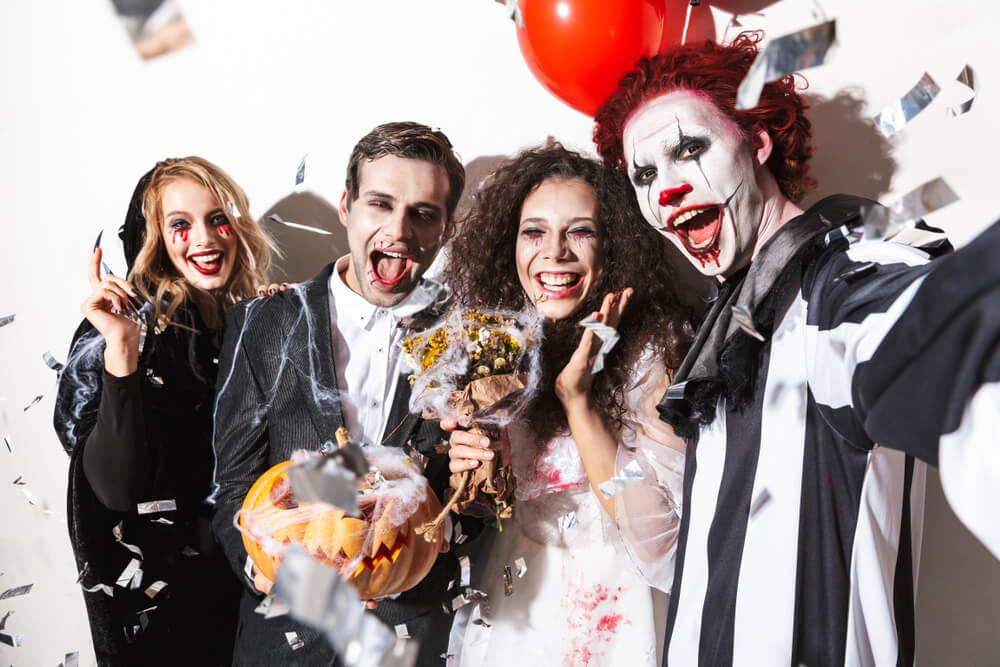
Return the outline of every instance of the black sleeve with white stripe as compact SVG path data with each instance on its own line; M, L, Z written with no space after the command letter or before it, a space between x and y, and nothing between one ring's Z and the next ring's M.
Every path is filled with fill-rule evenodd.
M856 409L870 438L883 445L904 451L940 467L943 486L958 514L995 554L1000 554L1000 529L991 511L1000 483L1000 263L1000 222L996 223L965 247L935 265L867 362L857 365L852 390Z

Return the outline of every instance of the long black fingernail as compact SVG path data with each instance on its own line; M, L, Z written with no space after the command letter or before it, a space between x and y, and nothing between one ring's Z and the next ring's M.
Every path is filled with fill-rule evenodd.
M272 287L268 291L268 295L273 295L277 293L277 289Z

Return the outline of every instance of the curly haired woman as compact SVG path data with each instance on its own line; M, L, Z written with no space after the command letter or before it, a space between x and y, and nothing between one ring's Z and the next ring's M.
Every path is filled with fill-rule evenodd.
M491 548L480 556L474 585L489 594L489 604L478 607L483 619L452 630L463 637L462 664L657 665L666 595L648 586L635 567L668 569L676 531L656 537L647 554L624 555L613 522L624 494L608 499L597 490L627 458L637 458L641 467L658 466L675 482L645 507L676 507L683 467L683 442L659 425L653 405L689 345L692 311L683 301L673 266L663 259L667 244L644 225L627 180L612 168L556 145L526 150L499 168L484 184L451 247L451 261L444 273L459 305L472 307L535 308L545 317L540 391L522 420L506 428L517 487L513 519L506 522ZM451 471L470 470L492 456L488 439L455 429L451 437ZM576 324L587 315L618 330L621 337L596 375L592 370L602 341ZM504 565L516 572L521 557L526 568L508 597L503 590Z

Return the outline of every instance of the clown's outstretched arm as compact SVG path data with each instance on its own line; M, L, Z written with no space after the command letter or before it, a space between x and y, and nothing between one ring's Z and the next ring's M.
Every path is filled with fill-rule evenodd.
M868 435L878 444L901 450L939 467L944 491L956 514L993 553L1000 558L1000 523L996 516L1000 486L1000 222L996 222L968 245L938 261L916 287L909 300L866 361L857 364L852 382L852 399Z

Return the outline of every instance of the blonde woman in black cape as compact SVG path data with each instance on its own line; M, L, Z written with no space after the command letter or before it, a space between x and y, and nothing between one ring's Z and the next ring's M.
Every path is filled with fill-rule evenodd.
M162 160L137 183L121 233L129 269L127 277L102 272L102 250L96 246L87 269L92 292L80 307L86 319L76 331L59 386L54 418L57 433L70 458L68 493L68 529L81 576L97 661L100 665L153 664L230 665L238 612L239 586L209 530L210 507L204 500L210 495L213 475L212 423L217 356L227 306L254 293L257 285L265 284L273 243L250 215L246 194L222 169L199 157Z

